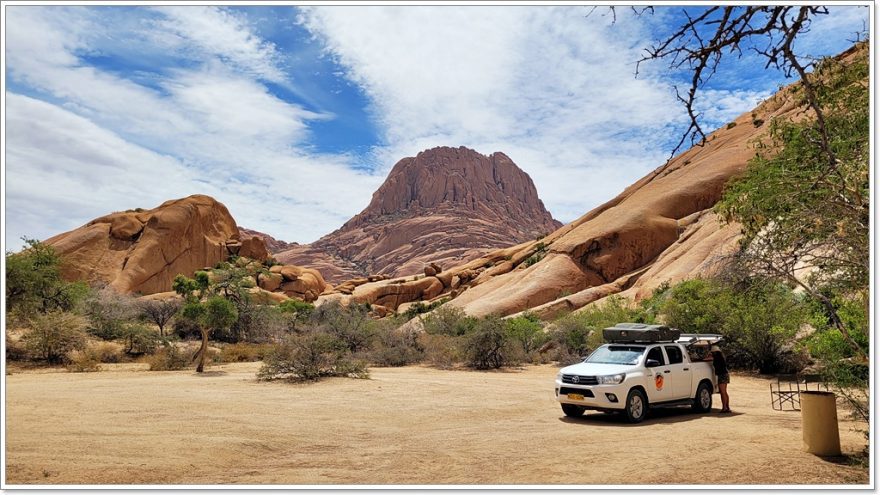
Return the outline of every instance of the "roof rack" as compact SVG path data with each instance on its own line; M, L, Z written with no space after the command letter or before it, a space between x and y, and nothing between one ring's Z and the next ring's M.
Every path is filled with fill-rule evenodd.
M688 346L695 345L713 345L721 343L725 338L719 334L682 334L675 342L684 344Z

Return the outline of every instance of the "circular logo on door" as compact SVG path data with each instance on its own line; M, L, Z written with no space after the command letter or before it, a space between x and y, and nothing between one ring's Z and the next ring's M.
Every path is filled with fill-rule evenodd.
M655 378L655 384L657 391L662 390L664 382L664 379L662 375L657 375Z

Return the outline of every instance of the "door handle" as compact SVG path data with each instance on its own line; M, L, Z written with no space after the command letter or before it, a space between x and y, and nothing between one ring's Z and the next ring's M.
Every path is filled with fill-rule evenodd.
M690 369L688 368L683 368L683 371L687 371Z
M664 370L664 373L669 373L672 371L668 370Z

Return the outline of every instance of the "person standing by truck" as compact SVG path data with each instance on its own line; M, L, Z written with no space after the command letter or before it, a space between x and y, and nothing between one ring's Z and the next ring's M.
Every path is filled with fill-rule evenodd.
M713 363L722 402L722 406L721 413L727 413L731 412L729 405L729 396L727 390L727 386L730 381L729 371L727 365L726 358L718 345L712 345L710 349L709 358Z

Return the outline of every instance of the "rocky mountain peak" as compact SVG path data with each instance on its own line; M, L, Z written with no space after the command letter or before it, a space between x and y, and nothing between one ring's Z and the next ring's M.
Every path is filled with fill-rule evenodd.
M276 254L280 261L319 268L333 282L372 274L399 275L419 272L428 262L462 263L479 256L489 250L522 242L550 232L561 226L545 208L530 177L504 153L496 152L487 156L465 147L436 147L398 161L365 209L338 229L310 245L295 247Z
M447 147L438 147L420 152L414 157L403 158L395 164L386 180L374 194L370 203L365 210L344 225L343 229L362 225L382 216L422 212L439 208L447 210L453 209L461 213L475 213L486 219L498 219L516 223L539 224L543 232L551 230L557 226L539 198L532 179L523 171L504 153L496 152L487 156L462 146L457 148Z

